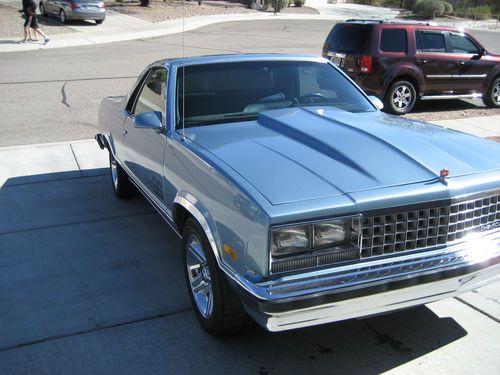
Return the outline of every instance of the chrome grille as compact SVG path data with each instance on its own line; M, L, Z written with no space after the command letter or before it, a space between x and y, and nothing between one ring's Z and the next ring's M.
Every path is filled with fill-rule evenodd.
M457 202L450 205L437 206L432 208L390 213L382 215L364 217L362 227L363 240L362 241L361 258L366 258L419 249L437 245L441 245L461 239L467 234L478 230L481 226L495 222L500 219L500 195L496 194L485 197Z

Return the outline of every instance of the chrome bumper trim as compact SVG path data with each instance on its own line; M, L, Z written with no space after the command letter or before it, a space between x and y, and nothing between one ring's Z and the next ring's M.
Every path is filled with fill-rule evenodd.
M469 236L467 240L444 248L392 258L381 259L290 276L258 284L251 284L251 294L239 290L247 309L252 316L266 328L270 330L285 330L373 314L421 304L456 295L500 278L500 230L496 229L487 234Z

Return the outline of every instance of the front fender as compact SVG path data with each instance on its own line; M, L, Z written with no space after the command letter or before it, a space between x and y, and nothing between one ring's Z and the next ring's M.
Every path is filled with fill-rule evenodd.
M208 211L196 197L185 191L181 191L175 196L174 203L181 206L185 209L198 221L205 233L210 244L213 253L220 267L222 266L222 258L219 250L221 242L220 239L215 222ZM173 216L175 221L176 220L178 213L174 208Z

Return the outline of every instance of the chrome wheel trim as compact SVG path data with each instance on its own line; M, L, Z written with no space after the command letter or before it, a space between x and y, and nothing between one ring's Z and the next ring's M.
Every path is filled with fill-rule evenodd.
M208 266L206 257L200 241L196 235L190 234L186 242L186 266L189 279L189 283L193 297L199 311L204 318L209 318L213 312L213 290L210 272Z
M118 189L118 178L117 163L115 159L111 157L110 164L110 166L112 181L115 191L116 190Z
M407 108L410 104L412 100L412 95L411 91L409 87L405 85L403 85L396 87L397 88L393 91L392 98L392 102L394 107L400 110L403 110Z
M62 9L60 12L60 21L63 23L67 22L66 21L66 16L64 11Z
M500 81L498 81L494 87L492 91L492 100L496 105L500 105Z

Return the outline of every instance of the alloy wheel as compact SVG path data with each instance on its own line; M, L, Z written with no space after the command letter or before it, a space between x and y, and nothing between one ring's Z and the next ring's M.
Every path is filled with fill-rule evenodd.
M112 181L113 185L116 191L118 188L118 178L117 163L115 159L111 157L110 162L110 166Z
M500 105L500 81L498 81L494 87L492 91L492 98L493 102L497 105Z
M189 280L189 283L193 297L199 311L203 317L208 318L212 315L214 306L212 281L206 257L200 241L194 234L191 234L186 241L186 263Z
M395 108L401 109L402 110L408 107L412 101L412 95L411 91L409 87L405 85L401 85L396 88L393 92L392 96L392 100Z

